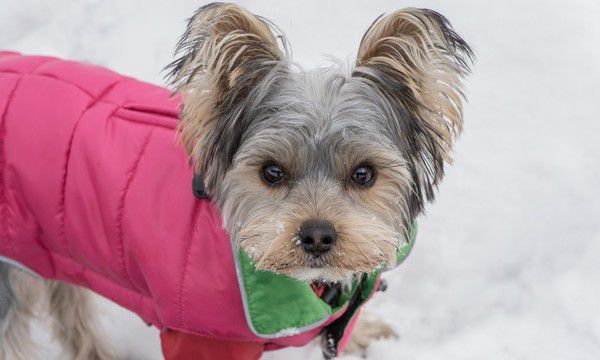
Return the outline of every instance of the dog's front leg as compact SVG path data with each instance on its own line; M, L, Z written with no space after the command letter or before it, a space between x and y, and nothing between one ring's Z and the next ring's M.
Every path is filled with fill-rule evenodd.
M392 327L380 319L362 311L358 318L354 330L351 335L348 343L346 347L345 352L352 354L358 354L364 356L368 347L371 342L379 339L392 338L397 338L398 336Z
M115 359L108 349L101 337L96 321L94 306L92 305L89 291L83 288L60 282L46 281L45 285L47 290L49 311L52 321L53 334L68 354L70 359L79 360L104 360Z

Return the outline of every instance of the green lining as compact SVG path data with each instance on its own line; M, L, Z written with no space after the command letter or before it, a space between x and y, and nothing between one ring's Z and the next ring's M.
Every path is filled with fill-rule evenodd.
M235 257L241 291L248 323L250 327L256 335L266 338L274 338L294 335L318 327L332 316L344 310L353 294L360 288L362 301L365 301L373 291L381 271L377 271L369 275L361 284L355 280L352 285L343 291L340 298L340 305L333 308L318 297L312 289L310 284L288 276L267 271L257 270L249 256L243 249L239 248ZM416 226L412 225L409 233L410 239L409 243L398 249L396 265L400 264L410 253L416 234Z

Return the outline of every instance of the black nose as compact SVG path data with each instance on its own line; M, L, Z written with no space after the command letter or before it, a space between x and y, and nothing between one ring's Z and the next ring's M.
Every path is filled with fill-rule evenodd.
M308 253L317 257L331 249L337 240L337 235L332 223L328 221L316 220L309 220L302 224L298 232L298 236L301 242L303 249Z

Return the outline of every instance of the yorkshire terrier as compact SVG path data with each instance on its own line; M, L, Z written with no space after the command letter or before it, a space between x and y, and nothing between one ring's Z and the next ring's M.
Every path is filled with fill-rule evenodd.
M288 55L286 38L269 22L234 5L212 4L195 13L178 47L179 58L168 66L175 86L184 96L184 107L181 118L182 140L198 172L204 173L207 190L218 205L226 229L235 243L243 247L261 269L282 273L304 280L339 281L357 273L370 272L383 264L390 268L395 265L397 247L408 241L407 232L427 200L434 200L434 190L444 175L444 165L451 162L450 150L462 127L462 78L469 70L471 49L456 33L442 15L427 9L406 9L378 18L366 32L360 44L356 64L349 72L338 68L321 68L309 71L296 71ZM301 244L303 251L296 251L296 244Z
M462 79L469 71L473 55L469 46L453 29L446 18L433 10L408 8L381 16L374 21L361 39L355 64L349 69L332 67L303 71L290 60L286 38L268 21L233 4L209 4L193 15L177 49L177 59L167 67L174 90L181 93L184 106L180 117L181 139L197 172L203 174L206 191L218 207L225 228L234 243L245 250L259 269L284 274L305 281L344 282L358 274L395 266L397 249L408 241L409 229L428 201L432 201L446 165L450 164L452 145L462 129ZM68 315L65 309L54 309L61 317L64 339L70 339L69 327L81 326L88 307L81 296L80 313ZM370 338L392 333L390 329L372 320L369 325L381 330L357 329L354 349L364 347ZM55 308L59 308L60 293L77 291L70 285L54 284L47 287ZM4 306L1 302L10 297L0 294L0 320ZM19 293L1 280L0 288ZM109 357L101 350L94 350L97 358ZM25 305L22 316L27 317Z

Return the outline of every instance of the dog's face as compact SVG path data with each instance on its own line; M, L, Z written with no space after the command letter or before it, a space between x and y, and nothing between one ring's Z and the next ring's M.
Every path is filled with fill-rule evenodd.
M359 79L349 80L336 71L326 70L287 76L269 98L257 105L263 113L259 122L254 121L241 135L246 137L221 181L218 196L227 228L257 263L258 267L288 274L300 278L324 277L329 278L342 277L357 271L368 272L380 265L393 265L398 245L403 245L409 214L408 205L411 183L407 160L389 128L388 115L369 86Z
M208 191L218 205L226 229L237 246L242 246L259 268L286 274L305 280L319 279L336 281L360 272L370 272L382 266L395 266L397 249L408 241L407 233L411 223L422 210L424 201L433 199L435 187L443 175L444 164L448 162L453 139L461 128L461 77L467 72L471 51L440 14L427 10L413 9L396 12L376 20L366 33L360 45L356 66L348 75L340 69L319 69L307 72L294 71L285 53L285 40L275 35L268 22L235 5L213 4L201 8L191 20L178 49L183 55L171 65L174 82L183 94L182 139L198 170L204 174Z

